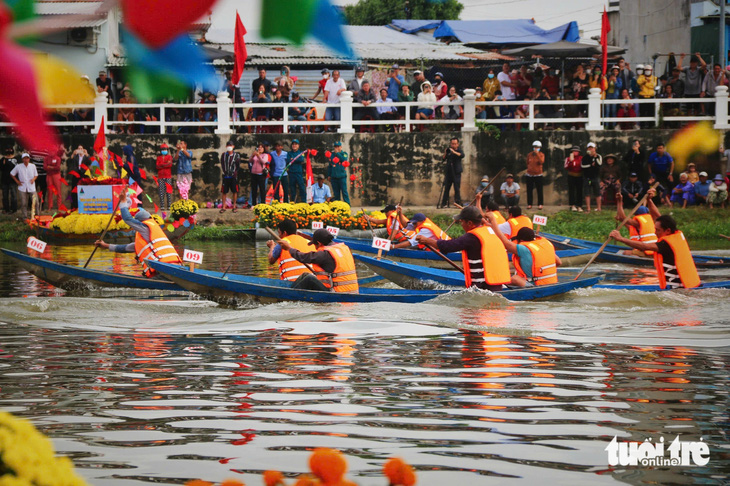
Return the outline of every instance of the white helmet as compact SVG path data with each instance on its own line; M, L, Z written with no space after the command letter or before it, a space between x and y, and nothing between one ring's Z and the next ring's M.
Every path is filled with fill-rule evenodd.
M542 143L539 141L534 141L532 145L533 147L537 146L535 147L542 147Z
M644 65L640 64L637 64L636 66L636 70L642 70L644 69Z

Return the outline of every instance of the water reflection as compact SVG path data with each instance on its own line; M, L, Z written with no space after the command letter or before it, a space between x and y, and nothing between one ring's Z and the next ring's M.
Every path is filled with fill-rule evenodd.
M351 332L306 334L274 330L230 334L104 333L11 325L4 328L0 356L1 407L33 419L64 453L71 455L92 484L132 484L136 481L173 482L196 477L219 481L231 476L259 485L261 471L274 467L292 475L306 470L307 451L320 446L337 447L348 454L353 475L363 484L382 484L373 478L387 457L397 454L418 468L420 484L483 483L488 477L558 484L608 484L614 481L713 484L715 474L728 464L719 447L728 444L720 423L727 420L728 355L682 348L576 344L533 335L507 335L494 330L403 336L368 335ZM710 442L713 458L707 468L609 470L604 449L614 435L630 441L677 433Z

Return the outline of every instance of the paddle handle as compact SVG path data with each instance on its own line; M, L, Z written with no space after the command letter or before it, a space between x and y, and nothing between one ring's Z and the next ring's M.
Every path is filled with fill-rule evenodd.
M112 222L121 201L121 197L119 197L108 222L99 239L102 242ZM92 259L98 247L94 245L94 248L83 268L87 268L88 265ZM122 190L126 191L126 187Z
M502 173L506 171L506 167L503 167L482 190L480 190L471 202L470 205L474 205L476 203L477 197L485 192L499 177ZM455 221L453 221L444 231L446 234L450 228L455 224Z
M441 258L463 274L465 274L465 273L464 269L450 259L444 254L437 249L427 244L424 244L424 247L438 255Z
M604 250L611 240L610 236L592 257L574 279L574 280L578 280L587 269L595 260L600 254ZM640 201L636 205L632 210L616 228L619 231L633 216L640 206L644 205L648 197L648 190L647 192ZM659 182L657 182L648 189L655 189L659 184Z
M282 241L277 234L272 231L269 227L265 227L264 229L274 238L277 243L279 243ZM315 271L309 264L303 262L299 262L301 263L309 270L310 270L314 275Z
M394 225L395 227L396 221L400 225L401 206L403 202L404 196L402 196L398 204L398 208L396 212L396 217L390 229L390 233L387 239L392 242L394 237L395 233ZM380 260L382 256L383 250L379 248L376 259Z
M374 239L376 236L374 230L371 224L369 219L365 213L365 209L363 208L361 208L363 212L363 217L366 221L373 237Z

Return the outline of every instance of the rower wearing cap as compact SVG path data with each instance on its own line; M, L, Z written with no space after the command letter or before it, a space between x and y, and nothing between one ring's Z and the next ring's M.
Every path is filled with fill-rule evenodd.
M562 263L550 241L542 237L537 237L532 228L524 227L520 228L516 235L510 239L503 234L493 214L489 212L486 217L495 233L507 251L513 254L513 262L517 273L511 277L511 284L518 287L547 285L558 282L557 273L557 268Z
M654 263L661 288L698 288L701 284L689 246L682 232L677 229L676 222L670 215L661 215L651 199L655 196L655 189L650 189L647 205L650 213L654 220L657 242L650 242L638 241L622 237L617 229L610 233L609 237L632 248L646 252L650 251L654 252Z
M439 251L446 253L458 251L462 251L462 261L464 266L466 287L476 286L478 288L493 291L498 291L511 281L507 252L492 228L484 225L483 217L479 208L475 206L466 206L454 219L461 224L466 234L452 240L436 240L419 234L416 238L420 244L437 247Z
M401 243L415 236L415 231L411 230L405 230L409 220L401 213L397 211L397 206L388 203L382 211L386 215L385 219L374 218L368 215L364 215L364 218L374 225L384 225L387 230L388 238L392 240L393 243Z
M315 273L302 273L293 284L292 288L311 290L358 293L359 289L354 259L348 247L343 243L333 243L334 236L325 229L318 229L314 233L309 244L315 246L316 251L306 253L295 248L285 238L278 243L283 251L287 251L294 260L311 265Z
M406 227L406 231L411 231L415 232L415 235L400 243L394 245L394 248L404 248L417 247L420 249L426 249L423 245L419 244L417 240L417 236L421 236L432 239L439 240L450 240L450 237L437 225L422 213L416 213L411 219Z
M626 221L626 225L629 229L630 239L633 241L639 241L647 243L654 243L658 240L655 231L654 221L647 206L642 205L638 207L634 214L634 216ZM621 194L616 194L617 206L617 213L615 219L618 221L624 221L626 217L623 206L623 198ZM623 253L641 256L650 256L654 253L650 251L645 252L634 249L632 250L627 250Z
M290 253L279 244L273 240L269 240L266 245L270 250L268 255L268 259L270 266L278 262L281 280L294 281L301 275L307 273L311 273L309 269L300 262L291 257ZM292 247L302 252L309 251L308 240L297 234L297 225L293 220L285 219L278 224L278 233L281 240L285 241Z

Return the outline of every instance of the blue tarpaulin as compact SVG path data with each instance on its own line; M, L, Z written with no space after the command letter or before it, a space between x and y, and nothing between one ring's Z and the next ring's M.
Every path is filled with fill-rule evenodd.
M402 20L396 19L391 22L392 26L406 34L413 34L423 30L428 30L437 28L443 21L437 20Z
M434 33L434 38L454 38L465 44L540 44L556 42L562 40L576 43L579 39L578 23L574 21L549 30L542 29L529 19L503 20L441 21Z

